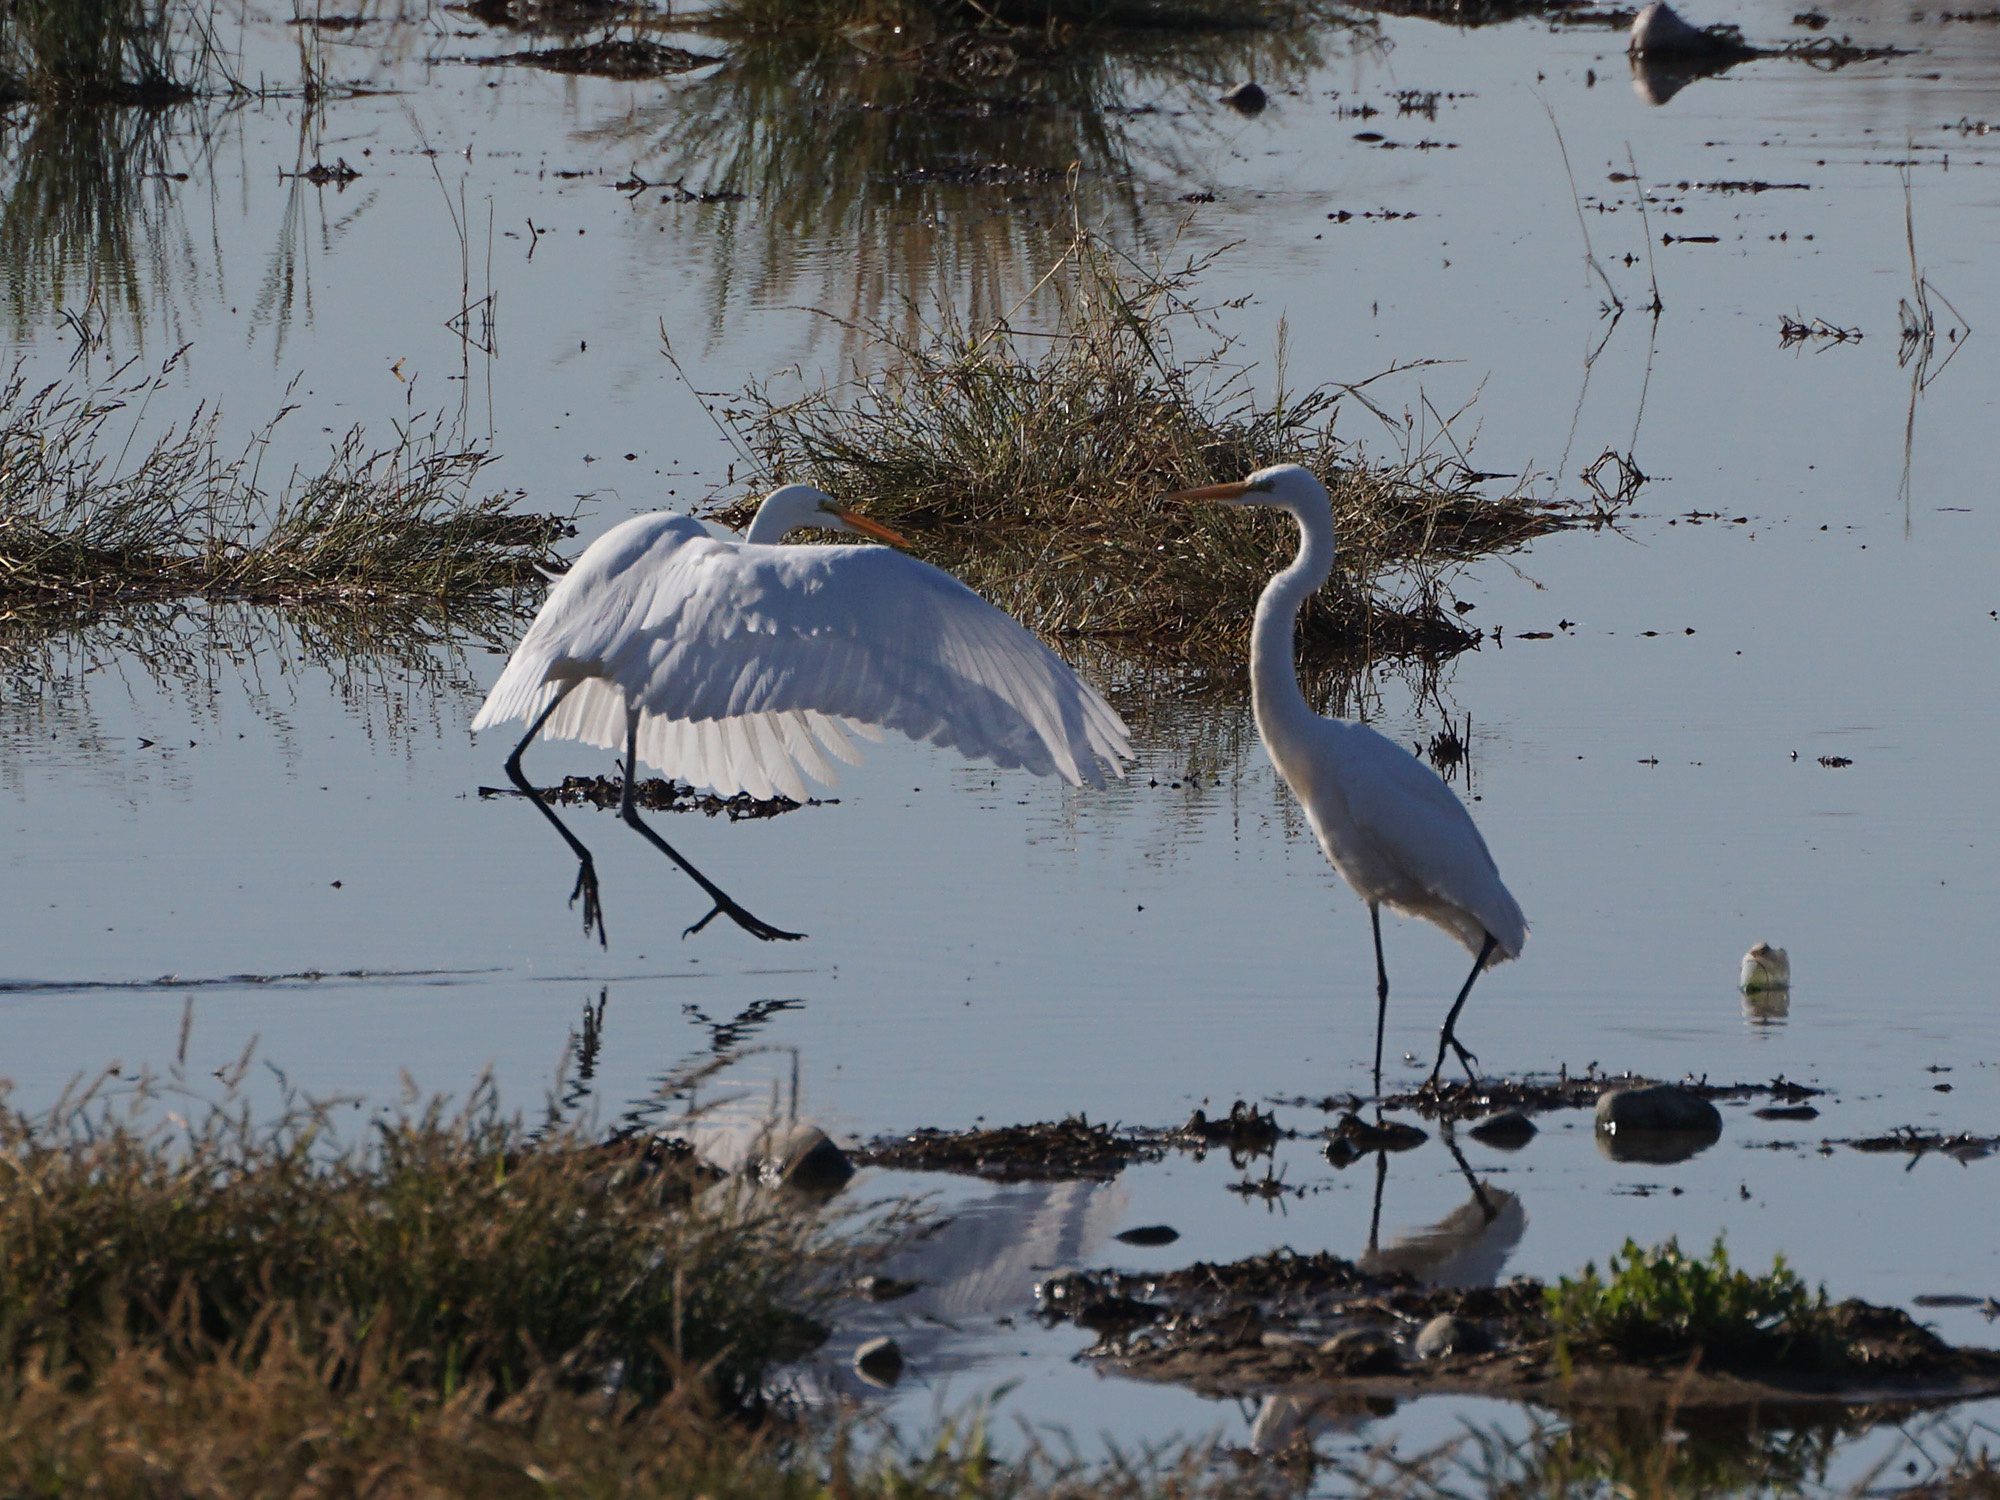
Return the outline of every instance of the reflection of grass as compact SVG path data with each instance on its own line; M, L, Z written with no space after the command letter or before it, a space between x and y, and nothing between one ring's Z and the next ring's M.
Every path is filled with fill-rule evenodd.
M393 449L369 450L356 430L342 439L324 470L292 478L275 496L261 488L256 464L266 433L233 460L216 454L217 413L208 409L164 433L129 462L111 425L131 405L142 405L166 374L81 393L56 385L30 390L18 369L0 390L0 603L15 610L191 596L299 604L445 604L479 599L533 579L533 566L564 528L555 518L515 515L508 496L476 497L470 486L489 456L449 445L438 430L404 432Z
M1161 92L1192 84L1205 91L1252 76L1277 89L1323 63L1331 27L1301 25L1200 32L1115 30L1055 45L1039 35L977 30L895 47L755 32L737 40L719 69L676 90L670 103L599 132L606 137L657 133L658 176L746 198L698 210L713 246L718 302L747 295L763 302L797 297L801 277L822 276L815 303L854 318L880 318L920 288L943 283L973 316L990 316L1012 307L1065 242L1075 216L1139 233L1142 181L1149 175L1206 180L1180 129L1143 140L1141 123Z
M1061 317L1048 337L963 323L946 314L914 338L877 328L886 374L857 373L844 387L814 389L788 402L754 386L738 416L769 475L819 484L915 537L920 549L1044 632L1119 638L1187 657L1217 659L1240 654L1256 597L1295 544L1284 519L1212 506L1163 509L1158 498L1173 489L1240 477L1264 464L1295 460L1312 466L1334 491L1343 569L1301 617L1306 642L1351 652L1460 650L1472 639L1436 605L1438 576L1457 561L1516 544L1553 524L1523 499L1483 499L1457 459L1416 452L1391 465L1366 464L1332 432L1340 391L1324 388L1260 403L1221 345L1184 364L1174 353L1175 331L1210 331L1188 299L1190 275L1140 276L1085 236L1047 282L1061 301Z
M205 18L189 0L8 0L0 9L0 97L86 104L161 104L193 97L199 79L217 62Z
M59 107L37 112L24 123L0 119L0 147L7 183L4 207L0 207L0 252L8 266L9 311L16 331L27 332L51 311L71 313L80 337L90 339L102 321L117 314L139 321L149 283L163 283L175 261L186 260L171 245L175 209L166 177L171 169L171 139L178 111Z
M1640 1359L1701 1353L1706 1363L1722 1368L1743 1364L1813 1367L1821 1363L1836 1335L1827 1325L1828 1306L1825 1291L1811 1292L1779 1255L1770 1272L1758 1277L1731 1265L1720 1238L1706 1259L1687 1256L1671 1238L1666 1245L1645 1250L1629 1240L1609 1261L1604 1278L1589 1264L1577 1279L1564 1278L1547 1290L1549 1317L1558 1337L1570 1344L1602 1347L1619 1358Z
M705 26L724 36L812 38L832 44L921 45L938 37L974 32L1039 35L1046 47L1072 43L1107 30L1223 31L1305 25L1324 16L1330 8L1316 0L719 0L705 19Z

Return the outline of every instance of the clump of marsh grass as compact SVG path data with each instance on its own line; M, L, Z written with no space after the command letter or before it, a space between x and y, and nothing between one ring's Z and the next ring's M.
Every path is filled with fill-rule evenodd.
M442 607L485 599L535 581L534 567L568 528L560 518L517 514L509 495L477 496L470 486L491 455L452 443L438 426L400 431L395 447L371 449L358 428L341 438L323 470L292 474L274 494L262 486L258 463L272 429L268 426L234 457L218 451L219 412L209 406L162 432L132 458L124 446L174 362L160 372L133 378L129 364L104 384L83 392L62 383L31 387L18 366L0 389L0 610L18 613L190 597L298 605Z
M1261 400L1193 292L1201 264L1159 273L1121 259L1086 232L1043 281L1059 308L1047 331L1016 328L1003 318L979 327L942 311L912 333L871 324L865 356L848 378L787 398L758 384L727 414L766 475L821 486L910 535L920 550L1044 633L1100 637L1200 661L1240 655L1258 593L1296 545L1288 519L1218 506L1162 506L1169 491L1233 479L1276 461L1300 462L1317 472L1333 494L1342 547L1338 572L1301 615L1302 644L1335 654L1454 653L1476 640L1439 603L1441 582L1456 565L1555 528L1560 519L1520 493L1488 499L1448 436L1380 463L1334 433L1342 401L1359 388L1324 386ZM1175 338L1192 333L1206 342L1197 356L1181 358ZM723 513L736 523L748 517L748 500Z
M0 1106L0 1376L12 1380L17 1401L40 1381L87 1392L122 1366L144 1381L203 1367L254 1377L271 1359L281 1379L308 1375L333 1395L358 1386L402 1387L443 1403L472 1388L488 1402L535 1389L608 1392L643 1405L689 1383L720 1411L744 1410L758 1399L768 1367L812 1348L820 1331L801 1309L833 1254L817 1219L769 1194L715 1187L690 1152L646 1134L601 1143L561 1124L532 1133L483 1085L457 1109L438 1099L377 1120L366 1142L336 1142L333 1107L291 1102L265 1122L240 1097L165 1118L85 1094L37 1118Z

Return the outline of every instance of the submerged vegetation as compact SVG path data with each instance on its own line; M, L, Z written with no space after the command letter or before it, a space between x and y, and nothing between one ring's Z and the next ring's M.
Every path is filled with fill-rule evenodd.
M1404 451L1380 463L1334 433L1344 398L1373 409L1357 386L1284 389L1261 401L1193 292L1199 264L1171 272L1143 271L1083 233L1043 283L1058 299L1059 315L1047 333L998 320L978 326L941 311L915 335L872 326L872 358L844 380L788 398L760 384L731 415L767 475L821 486L902 531L927 555L1042 632L1113 639L1163 654L1212 661L1239 655L1257 596L1297 543L1288 519L1212 506L1163 507L1161 497L1174 490L1234 479L1273 462L1299 462L1315 470L1332 492L1342 548L1335 579L1301 614L1302 645L1324 653L1449 655L1476 640L1441 603L1441 582L1459 562L1517 545L1560 524L1557 515L1519 492L1489 499L1445 430L1423 446L1395 423ZM1183 360L1174 339L1189 333L1210 341L1202 354ZM743 501L726 518L748 519Z
M233 457L218 452L219 412L205 405L127 460L128 435L174 366L157 373L117 379L84 392L58 383L31 388L18 367L0 388L0 617L64 618L117 605L181 598L444 611L535 582L534 565L569 528L561 518L517 514L514 495L477 496L470 487L489 455L449 443L438 428L403 431L392 449L370 450L358 429L340 438L324 470L292 474L275 494L263 487L258 464L272 431L268 427Z

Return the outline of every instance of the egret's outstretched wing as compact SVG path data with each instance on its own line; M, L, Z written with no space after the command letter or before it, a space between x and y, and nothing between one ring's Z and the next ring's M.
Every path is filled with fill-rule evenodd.
M620 745L626 701L641 709L640 756L664 771L725 792L803 794L800 772L830 780L832 758L855 759L843 726L877 726L997 763L1098 786L1132 757L1126 728L1108 705L1032 634L946 573L884 547L780 547L720 542L649 516L650 536L607 534L552 594L473 727L534 714L565 677L585 679L544 728L544 734Z
M1496 865L1473 819L1449 786L1406 747L1361 724L1331 721L1340 732L1343 782L1351 818L1360 832L1388 854L1404 875L1432 895L1472 914L1496 940L1501 957L1517 957L1526 938L1526 918L1500 878ZM1477 934L1462 934L1475 954L1480 946Z

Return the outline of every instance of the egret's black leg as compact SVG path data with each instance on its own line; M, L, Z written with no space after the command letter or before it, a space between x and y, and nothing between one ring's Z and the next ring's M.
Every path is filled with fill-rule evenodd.
M547 818L578 858L579 872L569 902L574 907L579 896L583 899L583 926L587 938L594 926L602 946L608 946L593 858L589 851L568 828L525 776L520 763L522 754L575 685L565 683L547 707L536 719L505 762L506 772L517 788L543 816Z
M1369 905L1377 971L1378 1023L1375 1043L1373 1083L1375 1097L1379 1103L1382 1092L1381 1073L1386 1011L1389 989L1383 953L1378 904Z
M665 854L700 886L716 904L707 915L684 931L684 937L700 932L718 915L725 915L750 934L765 941L801 939L805 934L778 929L749 913L700 872L639 817L634 797L636 774L636 736L639 715L628 710L627 750L620 811L621 818Z
M1449 1012L1441 1032L1438 1054L1431 1078L1433 1085L1438 1081L1448 1047L1454 1050L1473 1083L1478 1081L1474 1066L1477 1060L1475 1055L1468 1052L1455 1036L1455 1024L1478 975L1497 946L1497 939L1488 932L1469 975Z

